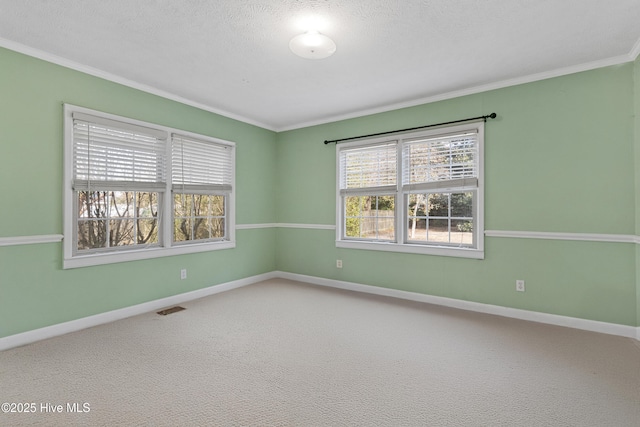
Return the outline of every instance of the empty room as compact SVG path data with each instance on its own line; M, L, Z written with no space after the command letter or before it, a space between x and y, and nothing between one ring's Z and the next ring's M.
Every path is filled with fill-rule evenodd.
M640 426L640 3L636 0L481 1L463 0L220 0L0 0L0 425L302 426Z

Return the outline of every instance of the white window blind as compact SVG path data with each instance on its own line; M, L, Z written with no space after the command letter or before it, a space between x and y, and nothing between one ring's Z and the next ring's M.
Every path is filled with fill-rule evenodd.
M234 170L234 155L232 146L204 141L198 139L177 134L172 134L172 190L177 193L202 194L229 194L232 190Z
M397 135L387 140L380 138L350 142L336 147L337 172L336 227L336 247L344 248L452 256L477 259L484 258L484 182L483 165L484 123L477 122Z
M466 132L462 134L456 134L410 140L406 141L403 147L403 191L412 191L454 188L459 189L478 187L478 139L477 132Z
M64 269L232 248L235 248L235 143L189 132L72 105L64 104L64 204ZM185 231L185 239L175 240L176 230Z
M73 113L73 191L85 191L95 187L104 190L149 190L162 191L166 185L166 138L165 133L152 129L80 113Z
M369 146L341 149L339 158L340 180L340 191L342 195L353 194L369 194L395 192L397 185L397 142L393 141Z

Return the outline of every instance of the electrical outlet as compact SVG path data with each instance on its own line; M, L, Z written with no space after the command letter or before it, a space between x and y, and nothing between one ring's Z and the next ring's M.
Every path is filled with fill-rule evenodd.
M183 280L187 278L187 270L185 269L181 269L181 280Z
M525 292L525 281L523 280L516 280L516 291L521 292Z
M336 266L337 268L341 268L343 267L342 260L336 260Z

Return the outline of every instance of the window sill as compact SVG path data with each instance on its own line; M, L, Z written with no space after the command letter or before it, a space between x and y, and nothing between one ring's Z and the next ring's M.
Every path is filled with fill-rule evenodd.
M428 246L412 244L405 244L378 242L364 242L358 241L336 240L336 247L341 248L382 251L406 253L430 255L456 257L474 259L484 259L484 251L479 249L438 246Z
M148 259L187 254L218 250L235 248L236 245L234 241L221 242L194 244L169 247L163 247L135 250L77 256L72 258L65 258L63 262L63 269L68 269L108 264Z

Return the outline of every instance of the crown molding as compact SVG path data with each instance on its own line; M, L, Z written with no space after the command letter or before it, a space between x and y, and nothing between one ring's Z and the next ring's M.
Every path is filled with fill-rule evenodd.
M244 116L221 110L199 102L194 101L172 93L135 81L95 68L28 46L15 42L6 39L0 38L0 47L20 53L61 66L135 89L186 105L193 107L231 119L262 128L268 130L275 131L275 128L264 123L259 122Z
M629 54L629 60L631 61L635 61L640 55L640 38L639 38L634 45L632 49Z
M470 95L538 81L629 62L633 62L640 54L640 38L634 45L630 51L626 54L595 61L505 80L485 84L397 103L387 105L300 123L288 126L273 126L252 119L179 96L169 92L138 82L98 69L6 39L0 38L0 47L14 51L68 68L139 90L225 117L275 132L282 132L314 126L407 108Z
M370 109L362 110L356 112L333 116L322 119L302 123L290 126L276 128L275 132L281 132L309 127L372 115L436 102L495 90L534 82L614 65L632 62L637 54L632 58L633 52L628 54L604 59L529 75L490 83L426 97ZM634 48L640 54L640 39Z

